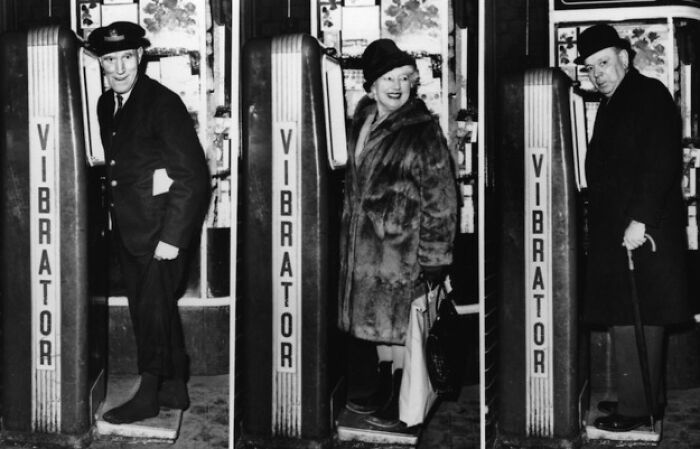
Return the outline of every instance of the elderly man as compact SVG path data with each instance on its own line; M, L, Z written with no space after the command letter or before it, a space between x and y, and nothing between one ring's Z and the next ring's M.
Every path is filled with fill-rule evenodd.
M614 344L618 402L604 401L597 406L609 414L594 421L598 428L611 431L628 431L650 422L635 338L631 290L626 250L634 250L635 277L648 353L653 401L658 405L654 415L662 415L664 399L662 378L663 368L662 350L665 326L686 322L692 317L687 298L685 255L684 209L681 187L682 166L681 123L678 110L667 88L659 81L641 75L632 65L634 54L628 42L620 37L610 25L599 24L586 29L579 37L576 63L584 65L595 88L602 96L586 158L586 166L589 200L589 248L583 317L589 324L610 326ZM651 251L647 236L651 236L656 244L656 252Z
M137 393L124 404L105 413L102 419L115 424L129 423L158 415L160 406L183 409L190 405L186 386L187 360L177 304L177 294L184 281L189 247L198 235L208 203L209 177L203 150L199 142L190 116L179 96L139 71L145 49L149 45L142 27L128 22L116 22L91 32L87 46L98 56L110 89L99 98L98 107L101 137L106 153L111 215L121 268L128 295L130 315L136 339L138 368L141 378Z

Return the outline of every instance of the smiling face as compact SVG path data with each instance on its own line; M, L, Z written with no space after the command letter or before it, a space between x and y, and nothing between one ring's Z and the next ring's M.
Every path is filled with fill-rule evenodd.
M585 69L596 90L608 98L612 96L626 74L629 62L629 56L626 50L613 47L609 47L596 52L585 59Z
M106 77L110 86L116 93L123 94L130 91L135 83L138 75L138 69L143 53L143 48L129 49L106 54L100 57L100 61Z
M370 89L370 96L376 100L378 115L381 118L397 110L407 102L411 94L411 89L416 79L416 72L414 67L410 65L394 68L377 79L372 85Z

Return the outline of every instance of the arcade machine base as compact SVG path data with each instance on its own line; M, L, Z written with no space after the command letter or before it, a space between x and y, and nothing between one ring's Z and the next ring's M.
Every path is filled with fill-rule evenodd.
M399 431L389 431L378 427L366 422L364 419L370 415L362 415L343 409L339 414L336 423L337 436L339 441L355 441L367 443L385 444L389 444L409 446L416 446L420 435L421 426L416 426L408 428L404 428Z
M597 409L596 405L599 401L607 399L603 394L597 394L593 393L591 397L591 409L588 413L585 422L585 429L588 440L604 440L624 442L625 447L637 445L646 446L650 444L659 443L661 439L663 424L663 420L655 420L654 431L649 425L643 426L628 432L616 432L606 431L596 428L593 424L596 418L603 416L605 415Z
M161 410L158 416L134 423L117 425L106 422L102 418L103 413L119 405L129 398L131 398L138 388L138 382L139 376L110 376L107 388L107 397L97 412L96 429L99 436L109 436L144 439L149 440L160 440L172 442L177 439L181 424L182 410Z

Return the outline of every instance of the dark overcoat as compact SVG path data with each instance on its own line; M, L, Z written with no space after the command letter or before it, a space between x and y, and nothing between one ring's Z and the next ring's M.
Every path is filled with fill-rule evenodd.
M116 120L113 116L115 107L113 90L108 90L98 100L98 116L102 141L105 151L111 202L110 210L123 244L130 253L137 256L153 253L159 240L180 248L187 248L200 228L208 204L209 178L205 157L190 116L179 96L144 74L140 74L129 97ZM165 192L154 191L154 171L164 168L173 182Z
M376 111L376 103L366 98L359 105L354 117L349 140L344 207L341 231L341 256L339 318L340 328L361 339L390 344L403 344L412 300L425 292L418 282L421 267L442 266L451 264L456 221L457 196L453 164L441 128L420 99L411 99L372 130L359 157L355 153L356 142L365 119Z
M681 188L682 166L681 125L679 112L670 94L661 82L644 76L632 69L626 75L609 100L604 99L597 113L593 135L587 152L586 166L589 200L588 219L590 244L587 265L584 319L590 323L608 325L629 325L634 323L630 304L631 292L626 249L622 245L624 231L632 219L644 223L648 234L656 241L657 251L651 253L649 242L633 251L636 283L643 323L653 325L667 325L688 321L691 317L687 295L685 213Z

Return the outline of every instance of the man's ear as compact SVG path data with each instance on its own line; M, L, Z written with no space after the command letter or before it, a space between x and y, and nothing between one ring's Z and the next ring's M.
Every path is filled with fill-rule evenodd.
M143 54L143 47L139 47L137 50L138 60L138 64L140 64L142 60Z
M620 51L620 55L621 61L625 70L629 69L629 62L630 64L629 57L629 52L625 49L621 49Z

